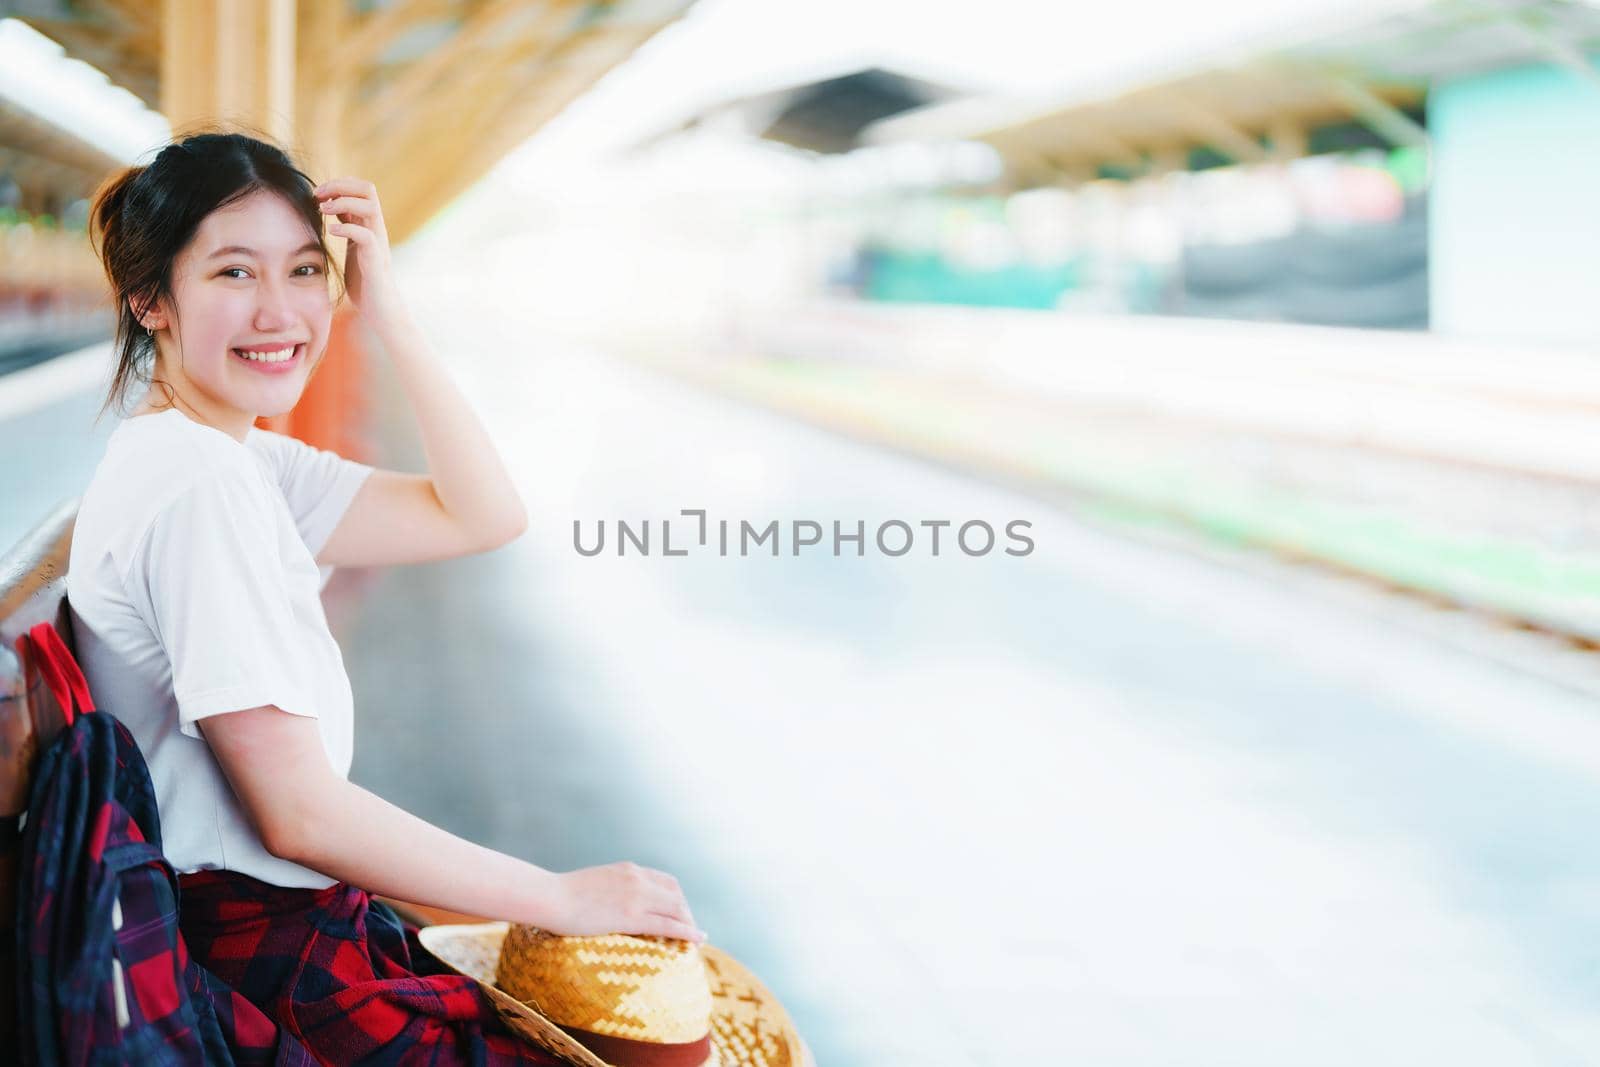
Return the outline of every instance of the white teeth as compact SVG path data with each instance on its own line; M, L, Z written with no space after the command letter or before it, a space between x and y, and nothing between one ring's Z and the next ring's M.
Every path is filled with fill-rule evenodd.
M298 346L292 346L281 350L260 352L243 352L237 349L235 352L247 359L260 362L281 362L292 358Z

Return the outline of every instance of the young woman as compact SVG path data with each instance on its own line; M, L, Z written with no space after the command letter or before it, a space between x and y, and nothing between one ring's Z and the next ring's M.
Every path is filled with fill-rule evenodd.
M348 782L353 740L351 688L318 596L330 568L420 562L491 550L522 533L527 517L493 443L409 318L393 277L382 209L372 183L349 176L314 185L279 147L236 133L202 133L165 147L150 164L122 171L96 194L91 227L117 302L116 371L105 403L121 406L134 383L150 385L114 432L78 510L67 587L82 663L98 703L124 722L142 749L158 796L164 852L181 876L181 920L190 953L248 1004L324 1062L552 1062L547 1053L511 1039L471 980L442 974L374 893L571 934L636 933L703 941L675 878L627 861L558 874L456 837ZM348 296L393 361L426 445L428 475L373 468L255 426L256 418L290 411L326 350L335 303ZM323 225L350 244L339 296L332 295Z

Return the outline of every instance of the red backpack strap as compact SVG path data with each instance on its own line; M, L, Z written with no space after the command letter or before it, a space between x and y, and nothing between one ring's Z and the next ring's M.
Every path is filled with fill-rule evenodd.
M71 725L74 717L69 688L52 661L47 660L43 650L30 634L25 633L16 637L15 648L19 658L26 664L32 664L33 671L37 673L61 710L64 725Z
M62 709L65 723L71 725L77 712L89 713L95 710L86 679L78 663L53 625L48 622L42 622L29 629L27 634L42 676Z

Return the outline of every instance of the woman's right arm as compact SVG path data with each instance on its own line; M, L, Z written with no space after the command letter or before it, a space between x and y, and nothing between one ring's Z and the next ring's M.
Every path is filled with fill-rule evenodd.
M627 862L555 873L448 833L335 774L327 761L316 719L267 706L200 718L199 727L270 853L374 893L454 911L529 923L560 934L649 934L703 941L676 880L669 874Z

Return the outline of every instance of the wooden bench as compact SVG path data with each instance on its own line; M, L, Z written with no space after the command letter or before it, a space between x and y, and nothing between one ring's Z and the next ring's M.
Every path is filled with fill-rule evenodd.
M75 499L62 504L0 559L0 819L14 820L25 808L36 760L65 726L65 717L35 665L17 654L17 638L39 622L51 622L75 656L77 647L66 595L66 577L77 504ZM16 944L11 927L15 913L18 877L15 851L0 856L0 912L6 927L0 934L0 1047L7 1046L16 1032ZM482 918L378 896L408 920L420 926L439 923L482 922Z

